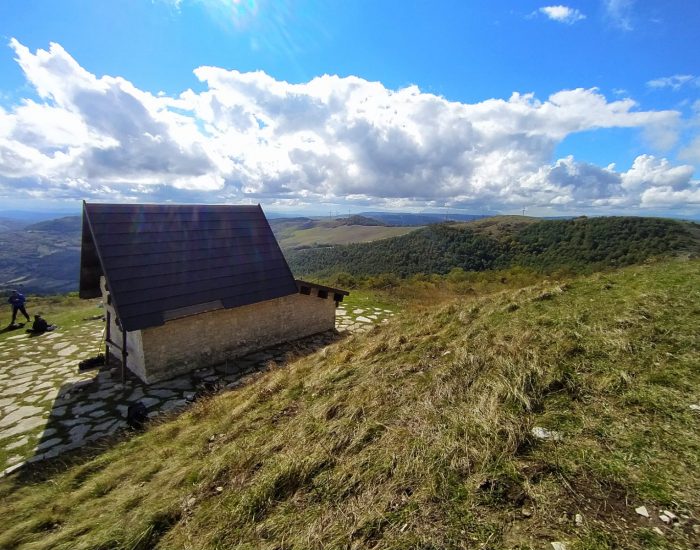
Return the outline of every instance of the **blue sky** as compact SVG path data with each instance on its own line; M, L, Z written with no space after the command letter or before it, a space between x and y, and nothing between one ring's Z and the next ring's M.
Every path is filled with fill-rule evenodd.
M0 4L0 195L9 208L34 208L75 204L75 200L210 202L260 202L270 209L327 212L330 205L344 210L453 208L473 212L516 212L526 207L532 214L634 214L695 215L700 209L700 61L696 53L700 2L611 0L580 2L395 2L227 0L57 1L6 0Z

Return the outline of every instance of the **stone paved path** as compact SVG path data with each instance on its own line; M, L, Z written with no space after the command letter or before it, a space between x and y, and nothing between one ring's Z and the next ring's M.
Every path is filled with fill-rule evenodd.
M394 312L390 310L371 306L366 306L356 307L342 303L336 310L336 327L339 332L362 332L368 330L376 324L383 324L388 322L390 317L394 316Z
M78 362L100 353L103 325L101 320L90 320L73 329L59 330L33 338L21 331L0 341L0 471L10 473L27 461L31 462L53 457L114 433L126 426L125 418L128 405L140 400L147 408L150 416L183 408L196 397L197 392L212 385L232 388L245 382L247 376L286 362L287 353L299 354L312 351L337 339L337 334L331 333L311 337L299 342L268 349L222 365L197 371L188 375L147 386L131 374L122 385L118 368L78 372ZM341 307L337 311L336 323L339 334L365 331L377 323L387 322L392 311L371 307L348 309Z

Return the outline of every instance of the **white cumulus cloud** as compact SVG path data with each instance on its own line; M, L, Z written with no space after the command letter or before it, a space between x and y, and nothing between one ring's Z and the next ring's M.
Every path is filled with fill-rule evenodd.
M555 5L551 6L539 7L539 12L545 15L552 20L570 25L586 18L586 17L580 10L562 5Z
M290 84L262 72L245 73L208 66L196 68L194 74L203 83L203 91L186 90L175 96L141 90L122 77L94 75L84 69L58 44L32 52L14 39L10 44L29 83L35 88L41 101L25 100L9 108L0 108L0 196L19 198L82 198L114 200L266 202L289 206L332 201L377 206L448 206L482 210L512 209L527 206L580 209L603 207L652 207L654 199L665 206L696 200L697 186L691 166L675 166L665 160L642 154L628 172L617 172L614 166L602 168L567 157L551 162L557 146L569 135L604 128L634 128L672 143L678 131L680 112L641 110L631 98L610 101L595 88L558 91L545 99L515 92L509 99L491 99L471 104L451 101L411 86L396 91L358 77L320 76L304 83Z

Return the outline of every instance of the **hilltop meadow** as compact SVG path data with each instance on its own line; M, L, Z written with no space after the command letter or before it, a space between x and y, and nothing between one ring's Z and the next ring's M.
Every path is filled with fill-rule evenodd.
M411 281L375 295L401 305L401 315L365 334L357 334L256 378L242 387L199 401L184 413L154 421L144 433L126 434L110 442L28 469L0 481L0 510L4 525L0 538L1 548L272 548L543 548L551 542L564 542L569 549L638 548L689 548L700 541L700 501L698 414L700 307L700 261L675 259L586 276L475 282L467 295L450 281ZM658 519L664 509L675 515L671 526ZM644 505L649 518L634 511Z

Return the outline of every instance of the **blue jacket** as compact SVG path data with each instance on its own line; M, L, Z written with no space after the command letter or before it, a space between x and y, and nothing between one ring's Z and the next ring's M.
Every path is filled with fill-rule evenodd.
M17 307L23 306L26 300L23 294L19 293L14 294L9 297L8 302L14 306Z

